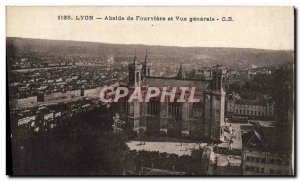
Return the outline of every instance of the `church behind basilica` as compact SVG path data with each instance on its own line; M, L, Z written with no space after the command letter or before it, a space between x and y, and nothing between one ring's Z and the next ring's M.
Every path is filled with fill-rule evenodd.
M120 115L121 119L131 124L134 131L138 132L143 131L150 135L167 134L170 136L188 136L197 139L204 139L220 140L221 132L221 127L224 123L225 99L225 91L223 86L225 78L226 70L224 67L217 65L210 70L210 77L208 78L197 79L185 78L181 65L176 77L155 77L151 75L152 69L152 63L150 63L146 52L145 60L139 63L136 56L134 57L134 61L128 65L129 73L129 77L128 82L120 86L126 87L130 90L134 90L136 87L140 87L143 93L147 92L148 87L157 87L161 89L165 87L171 88L176 87L195 87L196 89L194 96L201 101L197 102L183 102L175 101L179 98L177 93L174 102L169 101L161 102L159 97L150 99L150 102L140 102L136 101L130 102L127 101L128 97L122 98L117 105L117 111Z

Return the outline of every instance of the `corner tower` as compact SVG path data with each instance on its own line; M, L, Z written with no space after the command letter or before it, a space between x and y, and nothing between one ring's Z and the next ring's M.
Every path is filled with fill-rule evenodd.
M138 65L136 54L136 52L135 50L134 62L128 65L130 66L128 66L129 72L129 86L134 87L140 86L141 78L142 74L141 76L142 67L139 63Z
M206 93L205 100L205 130L204 134L212 139L216 140L220 140L221 136L221 127L225 124L224 120L225 108L225 96L226 94L224 88L224 84L226 72L226 68L219 65L216 66L212 68L212 76L210 88Z

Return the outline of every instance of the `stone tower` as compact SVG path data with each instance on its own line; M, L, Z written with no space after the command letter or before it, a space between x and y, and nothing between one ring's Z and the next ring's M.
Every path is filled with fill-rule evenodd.
M141 120L141 103L137 100L133 100L133 102L128 103L128 116L129 120L133 125L133 130L139 132L140 129L146 130L145 126ZM129 89L134 90L139 89L141 85L142 79L142 65L137 62L136 52L135 51L134 62L128 65L129 72L129 82L128 80L129 85Z
M211 88L212 89L207 92L206 91L205 100L205 128L204 135L209 136L210 134L210 138L216 140L220 140L221 130L221 126L225 124L224 122L225 102L225 93L223 85L225 80L226 69L223 67L218 65L214 67L213 67L212 71Z

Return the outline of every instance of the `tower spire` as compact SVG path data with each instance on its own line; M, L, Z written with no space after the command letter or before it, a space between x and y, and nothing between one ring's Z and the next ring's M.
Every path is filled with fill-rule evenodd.
M146 48L145 61L147 64L147 60L148 54L147 48Z
M138 63L136 61L137 58L136 53L136 47L135 49L135 53L134 60L134 64Z
M179 72L178 70L177 77L179 79L183 79L184 77L182 67L182 61L180 64Z

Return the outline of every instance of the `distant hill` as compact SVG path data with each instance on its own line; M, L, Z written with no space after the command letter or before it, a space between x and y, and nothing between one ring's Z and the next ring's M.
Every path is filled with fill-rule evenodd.
M145 54L145 49L148 48L148 54L151 61L165 61L177 63L181 61L188 63L190 61L196 61L205 66L210 66L218 64L221 64L231 68L249 68L253 65L258 67L263 66L269 66L290 63L294 62L294 51L278 50L250 49L246 48L227 48L195 47L162 46L144 45L137 45L98 43L94 42L72 41L55 40L33 39L7 37L7 45L12 44L21 50L26 52L27 51L36 53L38 55L44 55L48 56L55 55L64 55L67 53L69 57L80 57L88 60L89 58L98 59L113 56L116 61L121 60L132 60L136 48L138 59L142 61Z

